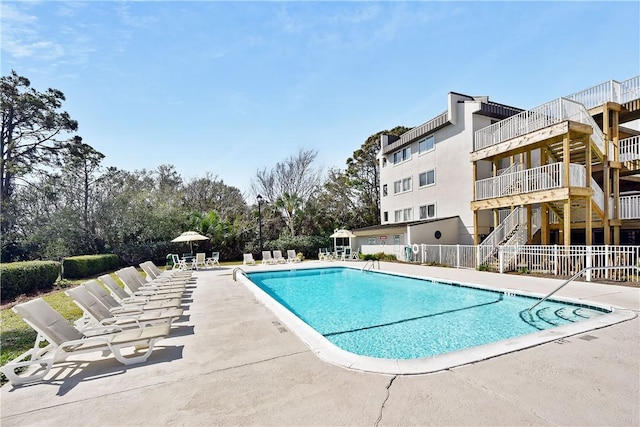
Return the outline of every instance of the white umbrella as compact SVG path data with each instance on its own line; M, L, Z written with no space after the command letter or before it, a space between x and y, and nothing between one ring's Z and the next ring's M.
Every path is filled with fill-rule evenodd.
M181 235L171 241L174 242L189 242L190 244L191 249L191 253L193 253L193 247L192 242L195 241L205 240L209 240L209 237L204 236L194 231L188 231L181 234Z
M344 229L337 229L330 237L334 238L334 252L336 249L337 244L336 242L337 238L349 238L349 246L351 249L351 238L356 237L353 233L348 230Z

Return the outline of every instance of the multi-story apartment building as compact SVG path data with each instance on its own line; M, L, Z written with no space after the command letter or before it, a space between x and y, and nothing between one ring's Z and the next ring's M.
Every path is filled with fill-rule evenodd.
M452 92L448 94L448 107L446 111L400 136L382 135L381 140L381 149L379 154L381 226L357 230L356 235L360 236L359 243L375 245L405 245L413 242L428 243L473 243L473 212L468 208L473 196L472 182L473 166L469 160L469 154L473 147L474 132L500 120L518 113L523 110L489 101L488 97L475 97ZM488 163L480 173L490 177L492 167ZM491 217L488 213L485 217L485 234L489 231Z
M640 76L621 82L611 81L527 111L489 101L488 97L478 97L449 93L447 111L397 137L385 135L381 138L380 163L381 225L354 231L359 245L374 247L381 244L400 246L416 243L477 244L497 245L519 243L561 244L602 242L603 243L640 243Z

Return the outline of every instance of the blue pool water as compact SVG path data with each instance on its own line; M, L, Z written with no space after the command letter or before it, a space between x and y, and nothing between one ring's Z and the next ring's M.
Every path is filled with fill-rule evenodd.
M609 312L602 308L551 301L545 301L529 313L528 309L537 299L500 292L381 273L368 272L347 268L326 268L320 269L256 272L248 275L251 281L338 347L356 354L378 358L407 359L427 357L498 341L594 317Z

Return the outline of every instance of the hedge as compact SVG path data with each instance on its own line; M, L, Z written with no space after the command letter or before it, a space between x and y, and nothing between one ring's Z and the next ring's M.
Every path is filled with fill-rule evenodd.
M120 264L118 256L114 254L107 254L103 255L87 255L64 258L62 264L62 274L65 279L78 279L93 276L97 274L114 270L118 268Z
M60 275L61 269L60 263L53 261L28 261L24 262L4 263L0 264L0 274L2 283L0 299L4 302L12 300L22 294L28 294L40 290L46 290L51 289Z

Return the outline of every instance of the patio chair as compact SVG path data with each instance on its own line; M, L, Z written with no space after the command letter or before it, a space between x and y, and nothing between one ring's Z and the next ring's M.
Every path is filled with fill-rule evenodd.
M192 277L192 272L187 270L182 272L179 265L180 261L177 254L172 254L172 258L174 265L172 269L168 270L162 270L155 265L152 261L146 261L140 264L141 268L143 263L147 266L146 270L143 266L144 271L147 275L148 279L153 280L160 279L183 280L187 280ZM176 267L176 263L178 263L178 267Z
M287 250L287 262L291 263L300 262L300 260L297 255L295 251L296 250Z
M219 261L219 252L212 252L212 256L206 260L207 264L213 268L215 268L216 264L219 267L221 267Z
M286 259L284 257L283 258L282 251L278 250L274 250L273 253L273 260L275 264L282 263L286 263Z
M273 264L275 263L272 257L271 252L272 251L262 251L262 259L261 263L264 264Z
M184 285L169 285L161 286L152 284L148 284L144 281L133 267L128 267L116 271L115 274L123 283L128 293L133 296L164 295L166 296L171 295L172 298L181 298L185 289Z
M156 301L181 301L181 294L160 294L146 293L143 295L132 295L119 285L111 275L106 274L98 277L98 279L109 291L111 295L118 301L124 304L135 303L144 303Z
M153 351L156 342L168 336L170 332L170 325L166 324L143 328L133 328L124 330L117 327L102 327L79 330L73 327L66 319L40 298L14 306L12 310L22 317L25 322L38 333L34 345L31 349L4 365L0 369L13 385L18 385L42 380L50 371L54 363L62 361L72 355L93 352L110 352L119 362L128 365L145 362ZM128 348L134 348L133 355L125 356L122 351ZM15 371L20 368L27 368L26 372L21 375ZM44 347L40 347L43 342L49 343Z
M146 274L145 281L152 284L159 283L165 283L180 284L195 283L195 278L192 279L190 271L185 274L173 273L173 271L164 272L156 267L150 260L139 264L141 268Z
M204 253L196 253L196 255L192 262L192 269L193 269L197 270L199 266L203 268L208 268L208 266L206 263L206 254Z
M140 299L127 302L120 302L117 300L99 284L97 280L93 279L82 283L82 285L112 313L138 313L144 311L149 311L170 308L181 308L182 302L180 299L151 301Z
M188 283L188 279L178 279L174 280L168 277L163 277L156 279L150 281L134 267L132 266L121 269L126 275L128 277L140 284L140 286L147 288L153 288L168 289L166 288L180 289L184 290ZM117 276L120 270L115 272Z
M249 254L243 254L243 265L256 265L256 263L251 253L247 253Z
M320 248L319 251L318 256L318 260L321 261L325 261L329 260L330 256L329 250L326 248Z
M179 318L182 314L182 309L176 308L172 308L136 313L132 312L120 313L113 313L96 298L84 286L78 286L74 288L66 290L65 294L71 298L77 306L83 310L83 317L76 322L76 325L80 327L97 326L117 326L123 329L147 327L167 323L170 325L173 320Z
M353 260L358 260L359 258L357 253L352 251L350 247L345 247L342 254L342 261Z

